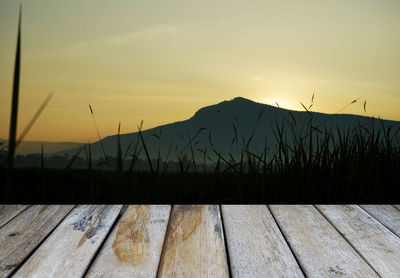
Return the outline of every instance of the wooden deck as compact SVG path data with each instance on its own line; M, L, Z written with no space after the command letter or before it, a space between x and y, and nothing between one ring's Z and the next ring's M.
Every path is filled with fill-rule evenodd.
M387 277L400 277L400 207L388 205L317 205L248 205L244 206L232 205L175 205L133 205L129 206L115 205L37 205L31 206L11 205L0 207L0 277L186 277Z

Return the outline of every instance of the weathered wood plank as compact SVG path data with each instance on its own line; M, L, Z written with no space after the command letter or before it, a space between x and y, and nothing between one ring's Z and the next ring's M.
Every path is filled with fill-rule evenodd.
M11 273L31 252L56 226L70 211L74 207L69 205L45 206L39 205L41 206L32 206L21 212L21 214L14 218L0 229L0 277L5 277Z
M122 206L111 206L97 205L95 206L79 206L72 211L57 228L25 263L18 270L13 277L82 277L93 257L104 239L119 213Z
M266 205L248 205L244 206L232 205L223 205L222 211L227 242L231 266L232 277L304 277L292 253Z
M385 226L399 237L400 237L400 211L394 207L390 205L361 205L361 207L365 210L371 215Z
M164 245L158 273L158 277L229 277L229 273L226 256L223 232L220 215L219 207L215 205L197 206L182 205L173 207Z
M322 205L317 207L351 244L366 261L378 272L381 277L400 277L400 239L365 211L359 207L354 205L338 206L330 206Z
M16 216L21 212L29 206L26 205L0 205L0 228L3 226Z
M162 248L168 223L171 207L168 205L142 205L138 206L129 206L107 240L89 271L86 277L94 278L109 277L109 278L142 277L156 277Z
M313 206L307 205L291 205L287 206L279 205L271 205L270 208L283 233L288 241L300 264L307 277L379 277L347 242L340 235Z

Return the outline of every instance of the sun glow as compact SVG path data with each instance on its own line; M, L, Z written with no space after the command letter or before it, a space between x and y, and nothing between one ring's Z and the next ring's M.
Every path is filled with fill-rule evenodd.
M283 108L291 110L299 110L300 108L295 104L289 100L281 98L263 98L265 99L261 99L260 102L263 103L273 106L281 108Z

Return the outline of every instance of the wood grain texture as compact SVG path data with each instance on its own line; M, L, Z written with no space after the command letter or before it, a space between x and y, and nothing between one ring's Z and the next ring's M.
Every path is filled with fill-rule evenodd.
M34 248L38 246L41 242L71 210L74 206L66 205L49 206L35 205L37 206L32 206L23 211L0 229L0 277L6 277L29 255Z
M317 207L351 244L366 261L378 272L381 277L400 277L400 239L365 211L359 207L354 205L336 206L330 206L322 205Z
M362 278L367 277L379 277L347 242L340 235L318 211L315 207L308 205L291 205L287 206L279 205L271 205L270 208L283 232L307 277L358 277Z
M218 278L229 277L229 273L226 256L223 232L220 215L219 207L215 205L181 205L174 206L171 214L159 268L158 277L214 277Z
M29 206L26 205L0 205L0 228L3 226L16 216L21 212Z
M231 266L232 277L304 277L292 253L273 218L268 208L264 205L248 205L244 206L238 205L223 205L222 210Z
M399 237L400 237L400 211L394 207L390 205L361 205L361 207L365 210L371 215Z
M74 209L54 231L39 248L21 267L13 277L82 277L92 259L108 232L119 213L122 206L111 206L97 205L95 206L79 206Z
M94 278L107 277L112 278L139 277L156 277L169 217L171 208L169 205L141 205L139 206L129 206L110 235L90 269L86 277Z

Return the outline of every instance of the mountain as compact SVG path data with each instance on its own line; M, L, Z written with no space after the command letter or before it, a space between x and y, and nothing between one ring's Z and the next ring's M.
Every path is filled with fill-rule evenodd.
M43 150L44 154L51 154L64 150L74 149L79 147L83 145L83 143L71 142L57 142L37 141L23 141L18 147L16 150L16 154L19 155L25 155L35 153L41 153L41 147L43 144ZM3 142L7 143L8 140L4 140L0 139L1 142Z
M191 142L195 155L200 158L204 155L198 150L207 147L207 156L216 157L211 149L210 138L215 150L225 155L230 153L236 156L240 154L243 144L248 142L248 138L252 138L249 148L258 154L263 151L265 144L269 149L274 149L277 143L274 134L278 126L283 125L287 142L291 142L291 131L293 126L297 131L303 130L305 137L307 125L312 117L312 126L322 131L325 129L332 130L355 127L360 125L367 126L372 123L377 130L382 124L386 127L391 126L400 128L400 122L347 114L327 114L304 111L293 111L255 102L241 97L202 108L195 113L190 119L161 126L146 130L142 132L150 157L155 158L160 147L161 155L165 160L168 150L172 145L169 159L176 160L177 156L185 148L190 151L189 140L197 134L196 138ZM117 156L117 135L105 137L102 141L106 154L110 156ZM130 151L133 147L138 137L138 132L120 135L120 139L123 155L131 143ZM99 141L91 144L92 157L97 158L103 156ZM56 153L58 155L74 155L80 148L74 148ZM140 156L144 158L144 150ZM79 155L84 157L84 151Z

